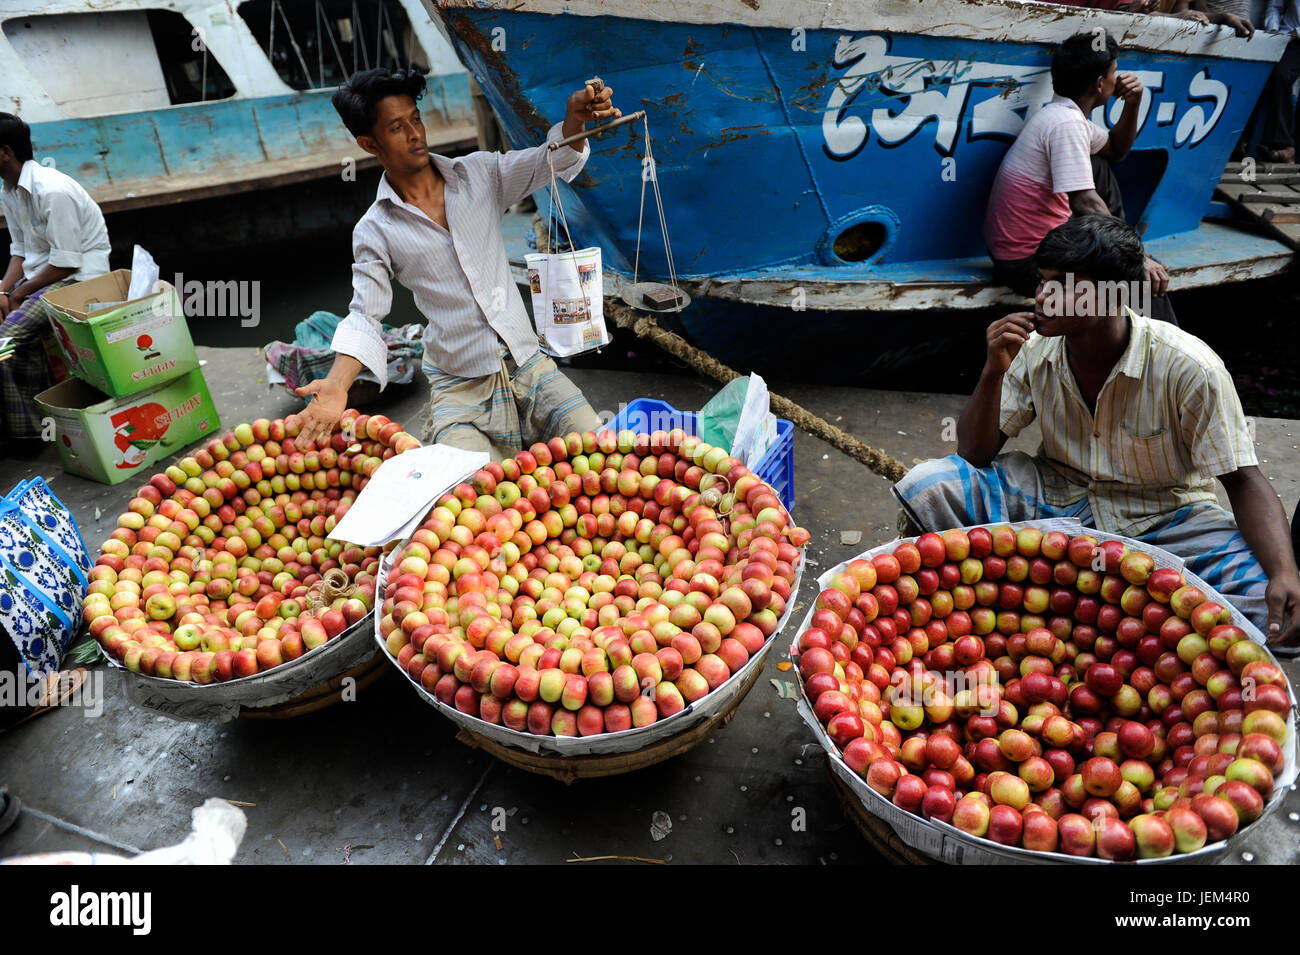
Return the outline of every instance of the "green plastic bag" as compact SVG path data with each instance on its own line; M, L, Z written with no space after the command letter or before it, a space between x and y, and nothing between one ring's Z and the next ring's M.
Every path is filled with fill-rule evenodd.
M728 383L700 409L697 420L697 433L701 440L715 446L730 449L735 437L749 384L749 377L742 376Z

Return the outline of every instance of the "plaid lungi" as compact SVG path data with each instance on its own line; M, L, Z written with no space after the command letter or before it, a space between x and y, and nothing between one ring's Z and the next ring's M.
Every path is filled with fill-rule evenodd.
M33 400L36 395L52 386L54 382L43 340L53 335L53 328L48 317L48 306L41 300L44 293L73 283L73 279L65 279L50 284L26 298L0 325L0 339L11 338L14 347L11 355L0 363L0 432L10 439L31 439L41 437L41 418Z
M1078 519L1084 526L1093 526L1094 519L1087 496L1065 507L1051 506L1043 498L1043 482L1035 459L1021 451L999 454L989 467L978 469L958 455L922 462L910 470L892 490L913 521L926 531L960 526L1066 517ZM1177 509L1136 539L1162 548L1182 557L1188 570L1202 578L1266 633L1268 614L1265 595L1268 579L1229 512L1214 503L1197 503Z
M601 422L580 391L558 368L552 359L539 351L516 369L504 344L500 344L501 368L494 374L478 378L464 378L448 375L426 364L423 369L430 383L431 393L425 433L426 443L441 443L468 450L486 451L496 459L512 456L527 445L572 432L595 430Z

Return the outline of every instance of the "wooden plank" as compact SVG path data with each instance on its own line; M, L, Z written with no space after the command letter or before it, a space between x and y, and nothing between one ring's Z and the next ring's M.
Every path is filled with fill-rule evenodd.
M1227 185L1285 186L1293 186L1300 183L1300 175L1277 175L1261 174L1257 171L1253 179L1241 179L1239 174L1225 175L1219 182L1220 187Z
M1232 163L1227 166L1216 191L1216 196L1224 198L1242 215L1257 222L1261 227L1294 249L1300 249L1300 166L1293 164L1282 165L1254 166L1250 180L1240 178L1244 168L1241 163Z
M1272 170L1279 173L1300 173L1300 164L1265 163L1261 161L1257 161L1252 165L1257 174L1261 169ZM1225 165L1225 175L1231 173L1240 173L1245 166L1240 162L1232 162Z
M1238 200L1251 205L1268 204L1277 204L1288 205L1300 202L1300 192L1265 192L1258 192L1241 195Z

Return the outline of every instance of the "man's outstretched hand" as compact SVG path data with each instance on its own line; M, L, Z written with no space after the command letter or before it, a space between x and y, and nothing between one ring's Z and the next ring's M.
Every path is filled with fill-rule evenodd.
M329 378L321 378L294 390L297 395L311 399L301 415L302 420L300 438L314 440L318 446L323 446L329 442L346 408L348 389Z

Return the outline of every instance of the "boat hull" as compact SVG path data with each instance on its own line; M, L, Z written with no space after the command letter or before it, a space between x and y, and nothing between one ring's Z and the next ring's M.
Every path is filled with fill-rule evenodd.
M935 280L968 261L978 282L986 255L982 226L989 187L1000 161L1030 112L1049 100L1051 44L1098 24L1125 41L1119 68L1137 73L1145 88L1135 149L1116 169L1130 217L1148 241L1194 233L1284 41L1260 33L1248 43L1183 21L1030 4L941 2L924 4L820 3L817 27L798 26L803 0L761 8L735 0L702 3L571 2L561 7L547 2L466 5L425 1L492 103L514 145L537 142L563 109L566 95L593 74L604 78L625 110L646 109L676 273L718 287L762 286L777 273L797 274L807 298L818 299L828 287ZM622 128L597 142L583 175L558 189L576 242L601 245L607 269L624 278L633 272L646 164L640 126ZM649 191L638 272L662 281L670 272ZM1092 116L1104 125L1118 120L1121 103ZM800 307L795 297L770 304Z

